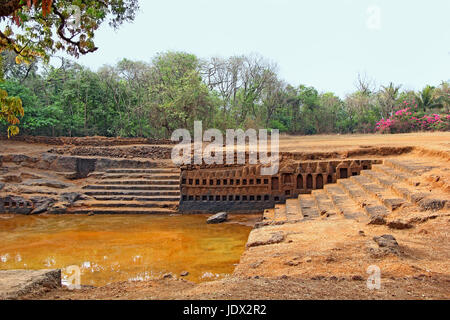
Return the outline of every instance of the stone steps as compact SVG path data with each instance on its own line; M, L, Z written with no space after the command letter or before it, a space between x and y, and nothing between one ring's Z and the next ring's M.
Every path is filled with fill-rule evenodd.
M422 175L438 167L424 162L413 160L400 160L386 159L383 164L392 168L403 172L404 173L416 176Z
M411 173L406 173L385 165L374 165L372 169L372 170L376 172L380 172L399 182L402 182L410 185L415 187L418 183L417 179L417 175L409 174Z
M153 191L158 190L171 191L175 191L180 189L177 185L89 185L82 188L85 190L124 190L147 191Z
M318 208L317 208L315 199L312 195L306 194L308 195L300 195L298 198L299 203L300 211L303 216L304 219L309 219L316 218L320 217L320 213Z
M400 182L386 172L384 167L381 165L376 167L373 171L368 171L362 172L362 175L370 178L375 181L383 187L391 191L398 196L408 201L413 204L415 204L426 197L429 193L422 192L415 187L412 187L408 184L404 182Z
M334 206L337 210L339 214L345 218L350 219L360 219L366 216L363 211L359 205L355 201L351 199L345 191L339 185L335 184L333 185L325 185L324 191L329 197Z
M342 180L338 181L338 185L364 210L369 217L382 216L386 216L391 212L385 206L380 204L377 200L375 200L362 188L352 179L347 180Z
M180 170L177 168L156 168L154 169L112 169L106 170L107 175L108 174L158 174L171 173L175 173L180 174Z
M383 205L389 209L390 211L394 211L398 209L404 205L410 203L404 199L394 195L390 190L383 187L375 181L369 177L362 175L360 176L352 177L351 180L361 187L366 193L379 201Z
M405 173L400 172L388 166L378 165L373 168L374 169L373 173L365 173L378 181L382 185L401 197L408 200L411 204L420 206L422 202L448 203L450 197L447 192L446 192L441 189L422 185L417 179L417 175L407 175L411 178L405 177ZM424 210L434 210L435 208L425 205L421 207Z
M179 174L147 174L143 173L123 174L115 174L107 173L102 176L101 180L121 180L119 179L134 180L142 179L151 180L179 180L180 176Z
M263 221L274 221L275 211L275 209L266 209L264 212L263 217Z
M171 214L175 213L180 200L180 170L177 168L156 168L148 169L122 168L120 169L107 169L102 173L98 172L91 175L96 178L95 183L88 185L83 188L86 195L95 199L82 202L78 208L73 209L73 213L80 214L92 213L97 214Z
M87 201L83 203L83 207L84 206L91 208L173 208L178 203L171 201L173 202L157 201L159 202L149 201L145 202L133 200L128 202L122 201Z
M117 208L91 207L86 208L75 208L71 209L69 213L74 214L84 214L107 215L115 215L119 214L128 215L158 215L162 214L166 215L170 214L174 214L178 211L168 208Z
M177 196L181 195L179 190L173 191L163 191L159 190L149 191L124 190L109 191L107 190L100 190L98 191L91 191L85 192L86 195L91 196L146 196L144 197L151 196Z
M312 192L312 195L314 199L320 215L322 217L329 217L333 216L338 215L338 211L334 205L332 200L324 190L316 190Z
M160 180L150 179L144 179L140 180L104 180L100 181L94 185L135 185L133 186L140 185L175 185L179 186L180 182L179 179Z
M273 221L278 222L283 222L287 221L286 205L276 205L274 211Z
M142 203L143 202L173 202L177 204L179 203L180 196L148 196L144 197L138 196L123 196L117 195L119 196L93 196L94 199L100 201L138 201Z
M421 173L427 173L433 166L426 163L410 161L405 163L398 160L389 160L387 164L381 164L373 165L372 170L363 170L361 174L340 180L335 184L326 184L323 190L314 190L311 194L301 195L296 199L288 199L285 205L277 205L274 211L268 210L264 216L267 221L277 221L296 222L320 218L342 217L348 219L354 219L364 223L369 222L375 224L382 223L383 219L374 219L372 218L384 217L395 211L402 213L404 208L410 208L415 212L427 210L438 211L448 206L449 195L438 188L434 188L427 183L421 184L416 181ZM423 200L427 203L422 204Z
M299 201L296 199L287 199L286 204L286 217L288 221L295 221L302 220L303 216L301 212L301 209L299 205Z

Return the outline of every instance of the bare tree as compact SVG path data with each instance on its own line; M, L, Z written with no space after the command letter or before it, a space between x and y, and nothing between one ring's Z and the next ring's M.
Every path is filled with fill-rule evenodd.
M364 74L358 73L358 77L357 82L355 85L358 91L365 95L369 95L375 92L376 90L376 85L375 80L371 78L365 73Z

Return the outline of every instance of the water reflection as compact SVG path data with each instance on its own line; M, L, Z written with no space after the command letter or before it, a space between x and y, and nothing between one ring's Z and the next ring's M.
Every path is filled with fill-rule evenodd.
M231 223L219 225L206 225L206 216L91 216L0 216L0 269L30 269L63 268L74 265L81 269L81 284L99 286L118 281L142 281L160 277L166 273L172 273L176 276L185 271L190 272L186 279L197 282L208 281L219 278L232 272L244 249L252 223L246 223L255 221L255 216L233 216Z

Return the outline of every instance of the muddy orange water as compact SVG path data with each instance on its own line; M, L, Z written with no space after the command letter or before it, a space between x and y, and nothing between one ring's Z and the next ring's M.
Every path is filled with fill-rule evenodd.
M119 281L137 281L155 278L170 272L177 276L184 271L191 273L186 279L196 282L208 281L232 273L243 252L251 229L257 217L240 215L231 217L231 221L225 224L215 225L206 225L207 216L201 215L175 216L116 216L0 216L0 269L39 269L64 268L74 265L81 267L81 285L100 286Z

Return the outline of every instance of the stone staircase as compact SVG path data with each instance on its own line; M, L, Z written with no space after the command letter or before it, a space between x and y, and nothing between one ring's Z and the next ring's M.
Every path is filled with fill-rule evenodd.
M385 160L383 164L374 165L372 170L363 170L360 176L353 176L348 179L338 180L336 184L325 185L323 190L314 190L311 194L301 195L296 199L288 199L285 205L278 205L273 209L266 210L264 214L264 221L268 224L292 223L316 219L353 219L364 222L375 221L377 217L384 218L394 212L404 212L401 210L418 211L431 211L448 210L450 202L450 194L438 188L433 188L430 184L424 183L424 179L430 171L438 167L423 162L410 160Z
M72 213L79 214L172 214L177 212L180 198L180 170L177 168L156 168L152 169L109 169L104 172L96 172L91 175L96 178L95 183L88 185L84 187L84 193L90 200L78 202L77 207L72 209Z

